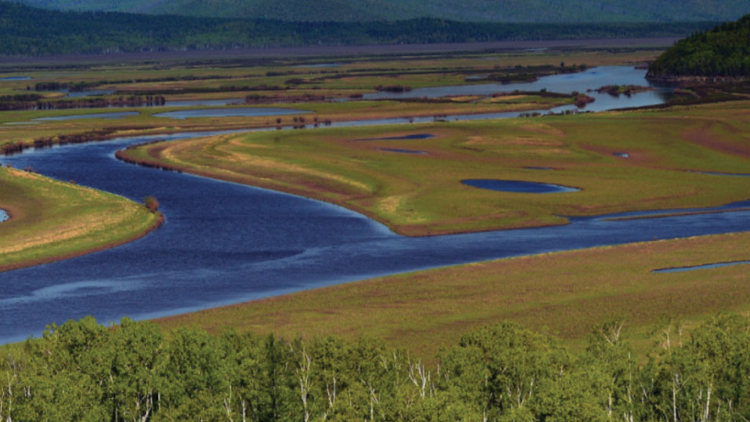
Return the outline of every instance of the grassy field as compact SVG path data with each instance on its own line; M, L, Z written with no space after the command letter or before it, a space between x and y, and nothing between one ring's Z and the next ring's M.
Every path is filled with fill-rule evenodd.
M146 207L115 195L58 181L24 171L8 168L0 168L0 207L9 213L12 218L0 224L0 271L4 271L49 262L80 255L124 243L140 237L158 226L161 216L148 211Z
M681 321L687 330L707 317L720 312L750 312L750 264L677 273L651 273L655 269L688 266L750 259L750 233L737 234L635 244L499 260L393 276L325 288L158 320L163 327L198 326L216 333L228 327L260 333L274 333L291 338L299 334L308 337L326 334L355 338L364 333L386 339L391 346L403 347L421 356L433 356L441 346L456 344L462 334L474 328L510 320L536 330L546 327L576 349L584 346L586 337L595 325L614 318L623 318L637 348L648 351L653 333L667 326L670 320Z
M708 175L701 172L747 173L750 168L750 147L744 135L750 129L747 114L750 103L741 102L666 110L489 121L239 134L158 144L125 152L132 159L165 165L201 175L294 193L336 203L377 219L404 235L426 235L564 224L567 216L596 215L627 211L712 206L748 199L750 178ZM540 195L491 191L465 186L462 179L516 180L558 184L579 188L579 192ZM422 134L434 136L428 139L388 140L377 139ZM402 149L422 154L399 153L387 150ZM547 171L535 169L539 167L555 169Z

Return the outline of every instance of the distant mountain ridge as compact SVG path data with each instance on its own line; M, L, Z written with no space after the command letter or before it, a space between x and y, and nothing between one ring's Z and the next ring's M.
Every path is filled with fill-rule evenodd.
M396 21L360 22L330 22L323 24L312 22L287 22L276 20L205 18L165 15L161 16L115 12L89 12L53 11L0 0L0 56L40 56L56 54L137 52L144 51L230 49L245 47L318 46L455 43L470 42L615 38L680 37L715 26L716 22L658 23L592 23L578 24L462 22L430 18L424 18Z
M658 22L733 21L750 12L750 0L498 0L317 0L313 3L309 0L15 0L32 6L55 10L98 11L110 11L151 14L174 14L183 16L264 19L303 22L318 22L323 21L344 22L391 21L427 17L460 21L549 23L566 22Z

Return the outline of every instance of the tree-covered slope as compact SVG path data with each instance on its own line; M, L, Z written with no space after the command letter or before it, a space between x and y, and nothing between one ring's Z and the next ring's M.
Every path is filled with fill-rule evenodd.
M681 36L706 27L704 23L649 24L516 24L459 22L426 18L398 21L356 23L352 22L329 22L325 24L309 22L287 22L276 20L252 20L130 14L115 12L62 12L35 8L15 3L0 1L0 55L41 55L75 53L121 52L152 50L196 49L216 49L244 47L327 45L407 44L512 40L566 39L659 36Z
M750 14L736 22L723 24L711 30L695 34L680 41L674 46L665 52L650 66L648 77L652 79L661 79L665 80L689 77L750 77Z
M399 20L426 17L465 21L504 22L674 22L697 21L730 21L750 12L750 1L746 0L603 0L368 0L323 0L312 2L307 0L63 0L16 0L38 7L61 10L134 12L154 14L173 14L208 17L218 17L276 19L290 21L325 21L356 22L382 20Z

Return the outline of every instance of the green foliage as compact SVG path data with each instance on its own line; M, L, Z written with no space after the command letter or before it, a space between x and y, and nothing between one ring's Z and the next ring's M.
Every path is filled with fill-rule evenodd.
M736 22L723 24L707 31L698 33L680 41L674 46L665 52L649 67L649 78L664 79L685 76L716 77L745 77L750 76L750 14Z
M144 204L152 213L156 213L157 212L160 205L158 200L156 197L152 196L146 196L144 199Z
M0 0L0 55L38 55L80 53L123 52L186 49L214 49L267 46L336 45L427 43L513 40L563 39L658 36L681 36L708 27L705 23L648 24L636 23L577 24L513 24L489 22L482 23L460 22L430 18L360 23L350 22L328 22L324 25L313 22L287 22L276 20L252 20L143 15L111 12L61 12L39 9Z
M656 347L647 363L640 366L623 337L621 321L607 322L594 330L587 351L576 359L552 338L509 323L468 332L457 346L440 352L438 368L429 367L398 350L388 350L382 341L364 338L356 342L327 337L287 342L271 335L266 337L228 332L217 338L197 329L181 329L166 337L154 323L123 319L119 327L104 328L91 317L48 328L41 339L29 340L21 347L7 348L0 355L0 419L18 421L130 421L202 420L207 421L336 421L369 420L546 422L581 421L737 421L750 417L750 320L745 316L719 316L696 330L684 345L675 340Z

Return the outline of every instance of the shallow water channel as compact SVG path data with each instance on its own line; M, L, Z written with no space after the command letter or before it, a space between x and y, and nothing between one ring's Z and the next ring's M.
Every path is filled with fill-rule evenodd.
M579 73L552 75L530 83L516 83L506 84L494 83L415 89L409 92L399 93L382 92L378 93L365 94L363 99L436 98L446 96L487 95L503 92L511 93L516 90L521 91L539 91L544 90L551 92L569 94L575 91L591 96L596 100L588 105L582 110L595 112L621 108L640 107L664 103L671 95L674 89L650 82L645 79L646 70L625 66L605 66L591 68ZM607 85L633 85L649 87L653 90L636 93L628 97L624 95L614 96L609 94L592 91ZM576 109L576 106L565 106L553 110L557 112L568 109Z
M140 202L147 194L158 197L167 222L162 228L141 239L124 246L60 262L0 274L0 342L10 342L40 335L46 324L92 315L102 323L118 321L123 316L140 319L169 315L389 274L490 259L649 240L746 231L749 211L609 221L604 218L573 218L567 226L421 238L401 237L362 215L330 204L281 193L188 175L139 167L116 161L113 152L129 145L145 142L158 137L121 138L106 142L63 146L0 158L0 162L19 168L30 166L45 175L120 194ZM157 138L176 139L212 135L208 133L187 133ZM750 201L722 207L723 210L750 206ZM626 213L618 216L640 215L645 213Z

